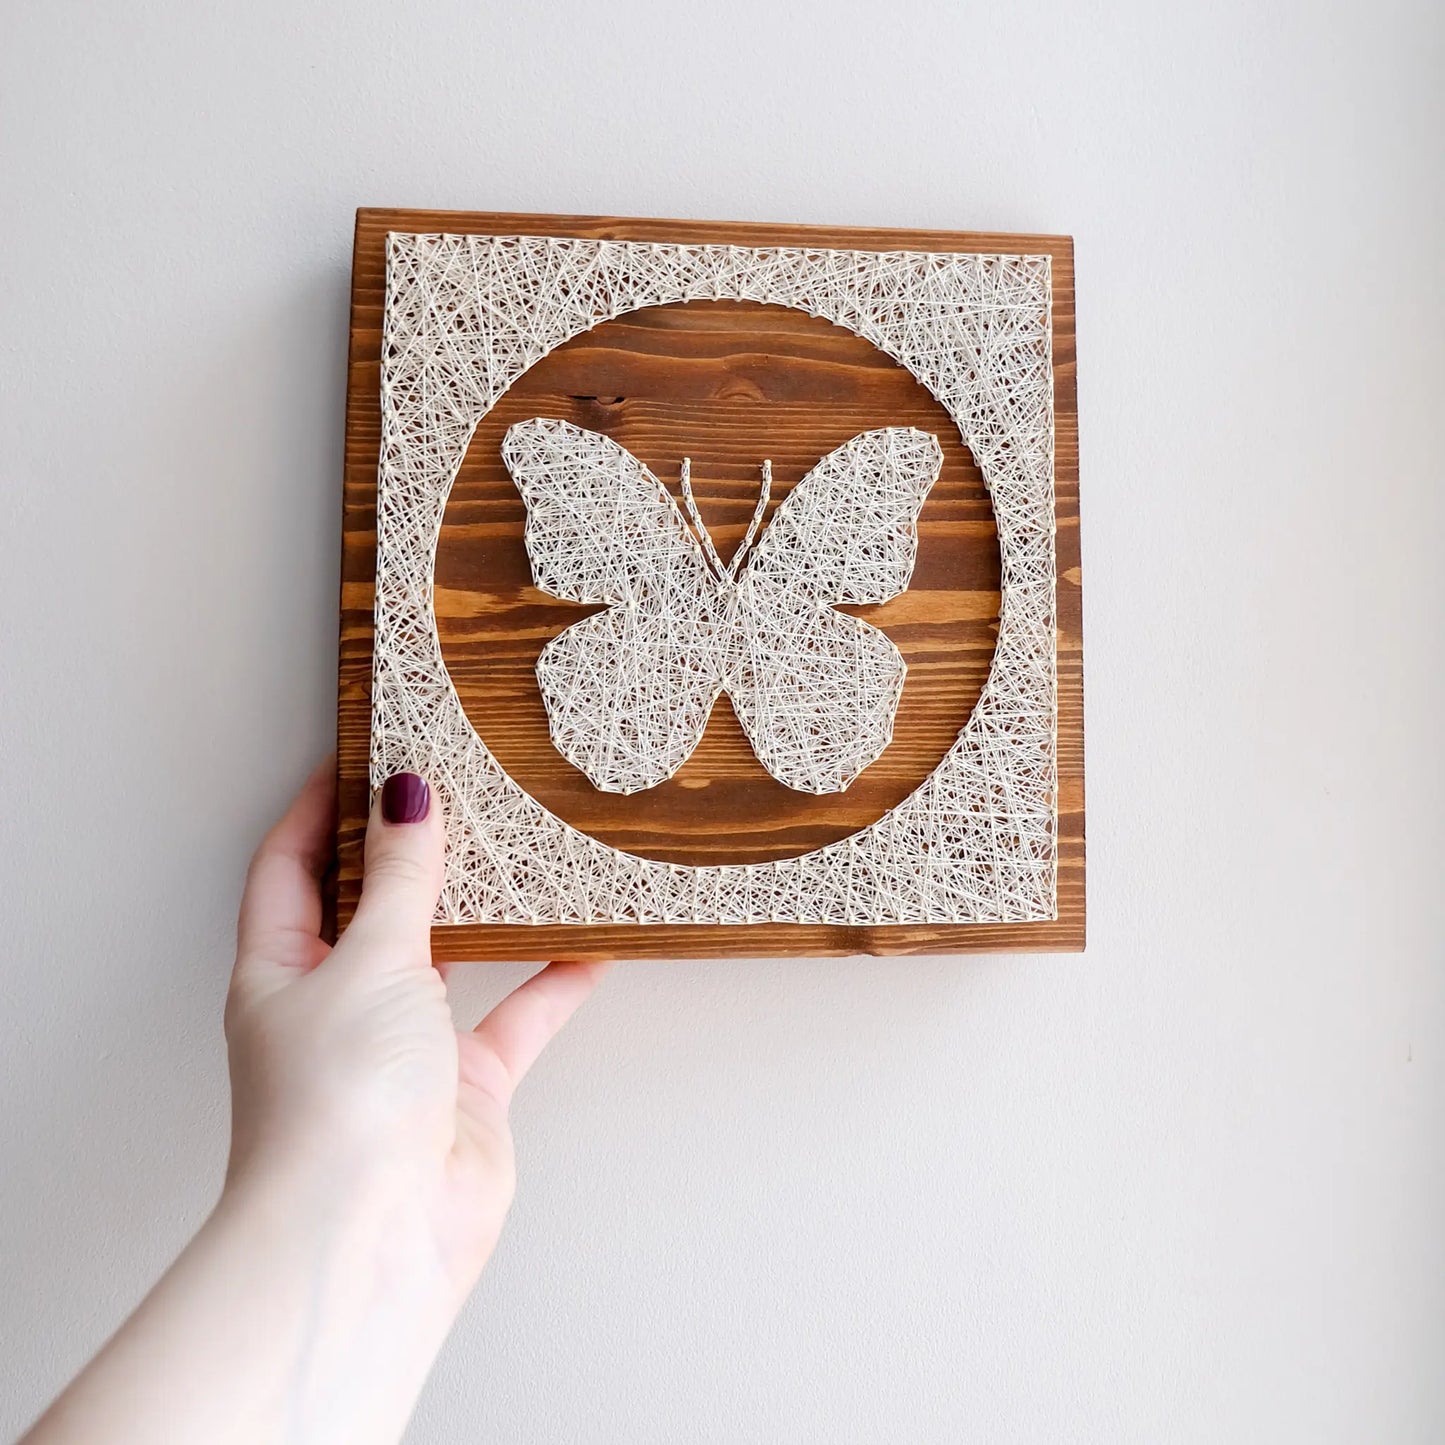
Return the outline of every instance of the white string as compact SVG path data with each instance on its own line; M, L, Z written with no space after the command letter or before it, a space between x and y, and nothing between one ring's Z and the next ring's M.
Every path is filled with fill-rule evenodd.
M770 497L772 478L771 459L766 459L762 462L760 495L742 541L734 553L731 563L724 566L698 509L691 484L691 468L690 457L683 457L680 471L680 483L691 524L720 580L727 581L734 580L761 524Z
M1056 705L1053 437L1049 257L678 245L565 238L391 235L382 367L372 751L373 784L406 767L427 775L447 812L448 850L440 922L812 922L862 924L1034 921L1056 917ZM850 329L904 365L947 409L986 478L997 524L1002 570L998 642L986 687L954 745L930 777L879 821L838 843L777 863L688 867L633 857L574 829L531 798L497 764L466 717L443 663L431 598L435 552L448 493L478 422L526 369L572 336L634 309L698 299L733 299L792 306ZM741 547L731 563L737 588L766 588L807 608L807 629L835 602L870 601L871 557L855 557L842 539L858 532L858 518L846 507L829 521L800 508L800 526L789 529L786 499L746 559ZM826 784L858 763L800 743L807 706L768 694L764 668L743 679L731 654L723 667L696 634L702 606L670 616L679 656L708 659L700 674L769 696L752 740L765 767ZM678 749L692 736L691 711L707 693L640 664L627 686L675 719ZM704 552L688 532L694 578ZM634 740L632 769L650 750ZM805 758L824 758L809 776Z
M760 527L770 498L772 479L772 465L770 459L764 459L761 469L760 495L742 541L735 552L728 570L729 579L734 579L743 565Z
M719 692L725 691L760 761L780 783L810 793L842 792L888 745L907 667L896 646L878 629L829 605L842 600L884 602L906 588L917 552L917 513L942 464L938 440L912 428L863 433L822 460L788 495L739 578L744 553L756 534L770 485L770 465L743 545L724 567L698 511L684 459L681 488L696 536L655 476L614 440L559 420L537 418L508 429L501 451L527 505L526 543L537 587L567 601L616 604L566 629L543 649L536 670L555 747L602 791L628 793L652 787L675 774L697 746Z
M690 457L684 457L680 468L680 484L687 510L694 532L703 549L715 575L720 581L729 577L731 569L723 564L708 530L702 519L694 497L691 484Z

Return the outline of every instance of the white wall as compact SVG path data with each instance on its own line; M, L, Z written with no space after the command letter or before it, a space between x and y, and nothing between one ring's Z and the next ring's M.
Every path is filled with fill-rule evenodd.
M1442 471L1445 20L1434 2L807 6L742 0L700 14L635 0L539 7L355 0L345 6L7 3L0 44L0 931L6 956L0 1023L0 1435L17 1430L115 1325L202 1217L219 1182L227 1103L218 1027L233 910L249 848L332 735L344 345L352 208L363 203L1073 232L1077 237L1087 656L1091 948L1082 958L631 966L619 971L530 1080L517 1111L523 1185L508 1235L419 1406L413 1442L1438 1442L1445 1434L1445 989L1442 985ZM458 1006L473 1016L521 971L469 971Z

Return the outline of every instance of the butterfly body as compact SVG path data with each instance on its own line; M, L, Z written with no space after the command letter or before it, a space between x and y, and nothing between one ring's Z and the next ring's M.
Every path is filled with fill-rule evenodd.
M660 481L612 439L556 420L537 418L509 429L502 453L528 508L526 543L537 587L564 600L612 605L560 633L543 651L536 667L554 745L600 789L631 794L673 776L698 744L718 695L725 690L759 760L777 780L802 792L843 791L887 747L906 672L905 660L887 636L864 620L836 611L835 603L883 602L906 588L916 552L916 515L942 464L936 438L901 427L863 434L823 459L787 496L751 554L746 551L763 513L765 491L748 537L730 566L724 566L701 528L701 543Z

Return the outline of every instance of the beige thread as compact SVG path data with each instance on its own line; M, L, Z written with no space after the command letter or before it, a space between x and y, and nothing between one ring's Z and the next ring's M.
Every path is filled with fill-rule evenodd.
M723 564L696 508L686 461L681 482L694 532L659 481L615 440L561 421L538 418L509 428L501 451L529 509L525 537L537 587L567 601L615 605L568 628L545 646L536 669L555 747L602 791L628 793L652 787L675 774L697 746L718 695L725 690L760 761L780 783L814 794L842 792L887 747L906 672L904 659L887 636L869 623L833 609L832 603L884 602L906 589L917 551L916 516L943 462L937 439L910 428L863 433L826 457L792 490L750 557L770 485L770 466L746 536L730 564Z
M813 922L863 924L1036 921L1056 917L1056 698L1052 395L1048 257L691 246L569 238L393 235L389 237L383 355L372 752L373 784L406 767L429 777L448 814L448 858L439 922ZM838 843L778 863L687 867L630 856L574 829L528 796L496 763L464 714L442 659L432 606L432 567L447 495L477 423L524 370L569 338L631 309L699 299L737 299L793 306L851 329L907 367L950 413L988 483L1000 539L1002 578L998 644L983 695L935 773L879 821ZM649 700L647 717L684 718L679 734L605 758L594 751L598 729L575 728L575 749L606 780L626 783L681 764L705 687L649 675L640 667L631 685ZM771 700L750 735L765 765L794 785L846 785L869 748L803 746L797 729L779 725ZM820 607L846 620L807 590L797 572L809 543L780 533L767 554L786 500L738 573L737 589L785 577L781 596L806 599L810 629ZM695 634L706 608L689 600L690 611L665 614L692 636L666 655L704 661L699 677L761 687L737 674L735 642L724 667ZM881 666L856 668L854 699L880 716L888 694ZM567 647L552 680L565 703ZM694 578L704 552L693 538Z

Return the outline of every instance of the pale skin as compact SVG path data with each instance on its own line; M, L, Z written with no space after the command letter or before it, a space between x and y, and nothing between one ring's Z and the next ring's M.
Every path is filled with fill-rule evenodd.
M514 1153L507 1112L514 1091L541 1051L596 985L604 965L554 962L513 992L471 1032L454 1028L443 973L431 963L428 926L442 883L442 817L434 800L420 821L387 822L378 803L368 825L363 895L354 919L334 948L322 942L319 876L329 851L335 809L331 767L323 763L261 846L251 864L239 917L237 956L225 1013L233 1097L232 1140L226 1179L215 1211L149 1296L25 1437L21 1445L175 1445L288 1442L388 1445L399 1440L435 1356L496 1243L515 1190Z

